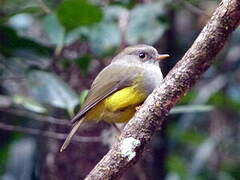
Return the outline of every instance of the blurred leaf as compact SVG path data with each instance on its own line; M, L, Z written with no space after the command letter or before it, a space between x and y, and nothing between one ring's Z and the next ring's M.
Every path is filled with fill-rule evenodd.
M41 55L49 55L51 51L51 49L44 46L38 43L26 38L18 36L15 30L9 27L0 25L0 51L3 55L8 56L17 56L24 57L24 54L29 53L35 53Z
M35 160L37 149L37 145L36 141L32 138L24 138L19 140L12 143L11 144L9 154L9 158L7 162L5 175L4 173L3 178L4 179L20 179L29 180L34 179L32 173L34 172L36 164L36 158ZM24 161L24 166L23 164ZM10 177L12 178L7 178Z
M120 40L119 31L116 25L105 22L101 22L103 23L97 25L93 28L90 31L89 38L91 47L93 51L97 54L102 54L111 48L116 47L120 44Z
M31 25L32 25L34 19L33 18L30 14L24 13L20 13L22 14L16 14L16 15L11 17L8 22L9 25L18 31L19 30L26 31L27 28Z
M177 173L170 171L172 172L168 172L165 179L168 180L180 180L180 175Z
M46 103L57 107L67 109L70 115L74 114L73 113L74 107L79 103L78 98L78 97L74 91L65 83L58 77L55 75L47 72L41 71L31 71L29 74L29 87L31 90L33 97L34 97L40 102Z
M21 105L25 108L31 111L38 113L46 113L47 111L47 109L41 105L41 104L37 102L33 99L32 98L20 95L15 95L13 98L13 102L19 105Z
M76 29L69 31L71 32L66 33L65 41L64 43L65 45L69 45L77 40L81 37L82 32L82 28L76 28Z
M166 161L167 165L167 168L170 173L171 172L176 172L182 176L184 176L185 175L187 171L186 168L186 163L182 157L175 155L171 155L171 157L170 155Z
M213 104L213 105L227 110L228 108L228 110L232 110L238 112L239 112L240 106L240 102L235 100L235 99L230 98L232 97L227 97L224 93L220 92L215 93L211 98L210 98L208 103Z
M161 24L159 21L159 17L163 16L165 12L164 11L164 5L161 1L157 3L152 3L140 5L138 5L131 11L129 23L126 36L126 40L127 40L129 44L133 44L142 43L152 44L156 42L163 34L167 28L167 24L162 22Z
M178 138L180 142L182 142L184 144L189 145L187 144L195 146L198 145L203 142L206 137L201 133L201 132L189 129L185 131L181 134L180 138L179 136L175 138Z
M65 41L65 44L69 45L70 44L75 41L81 37L84 40L86 40L90 42L90 46L93 52L98 55L104 55L118 47L120 44L120 32L118 26L118 21L119 17L126 9L116 6L108 6L104 8L104 18L100 23L93 25L89 27L81 27L73 30L67 33Z
M180 105L182 106L177 106L170 111L171 114L184 113L199 113L212 111L214 108L213 106L209 105Z
M91 57L87 55L86 55L84 56L83 56L75 60L76 63L84 74L86 74L88 71L89 66L91 61Z
M125 14L128 9L124 8L121 6L111 5L113 6L108 6L104 8L104 21L113 23L114 21L115 23L116 24L117 24L119 20L119 18L123 13Z
M120 33L118 25L118 21L119 17L126 9L123 8L118 6L109 6L104 8L104 18L102 22L88 28L83 28L81 34L89 39L91 48L93 52L99 55L100 54L104 54L108 51L114 48L119 46L121 41L120 37Z
M23 13L35 14L38 13L44 13L43 10L43 9L36 5L31 5L26 7L25 7L22 9L18 11L16 11L16 14Z
M35 2L37 1L25 0L5 0L1 1L0 11L4 12L6 16L9 14L13 14L13 12L22 12L20 11L29 7L37 7L38 5L39 4Z
M224 172L220 172L219 176L219 180L236 180L236 178L235 178L229 174Z
M59 23L58 19L55 14L53 14L46 16L43 20L43 28L44 30L47 34L49 38L51 43L57 46L58 49L62 49L63 45L64 45L65 31L64 27Z
M86 0L66 0L61 4L60 4L57 10L57 14L60 21L66 28L67 30L71 30L80 26L85 26L93 24L101 21L102 17L102 10L98 7L95 5L91 4Z
M11 132L7 138L8 138L6 142L5 144L5 142L1 142L0 155L0 175L4 173L5 171L5 166L7 166L7 162L10 157L10 152L11 146L14 141L18 141L21 137L22 139L22 134L17 132ZM1 179L1 175L0 177Z
M197 94L196 92L192 90L193 91L188 92L180 101L179 104L183 105L187 105L188 104L194 100L196 98Z
M240 161L237 161L233 162L235 161L230 162L232 161L228 162L230 161L225 161L223 164L222 171L226 172L230 175L235 179L240 179L240 173L239 169L240 165Z
M9 153L10 145L8 144L4 145L1 145L0 152L0 168L1 166L0 170L0 174L4 173L5 167L3 166L5 166L7 161L9 157Z
M59 61L61 65L64 69L66 69L70 67L72 62L68 59L62 59Z
M79 101L81 106L83 104L88 94L88 90L83 90L81 93L79 98L80 100Z
M8 23L7 22L8 20L12 18L12 17L17 15L20 14L24 13L25 14L40 14L44 13L41 7L40 9L38 5L30 4L32 5L27 4L29 5L23 7L22 5L21 8L23 9L18 9L14 11L9 13L9 11L7 12L8 14L3 15L5 16L0 16L0 24Z

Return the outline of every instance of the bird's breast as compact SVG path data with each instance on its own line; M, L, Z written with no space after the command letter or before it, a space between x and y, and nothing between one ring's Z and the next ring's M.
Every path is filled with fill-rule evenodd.
M141 86L148 95L157 87L162 83L163 77L163 76L160 69L157 65L154 65L150 64L152 65L146 65L144 68L144 69L141 82Z

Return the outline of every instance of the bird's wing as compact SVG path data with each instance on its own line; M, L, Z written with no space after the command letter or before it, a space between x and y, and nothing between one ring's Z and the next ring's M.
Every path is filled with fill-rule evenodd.
M111 64L108 66L102 71L99 74L94 81L92 85L86 100L82 106L81 110L78 113L72 120L73 121L70 122L75 123L82 118L85 114L87 112L100 102L102 100L117 91L123 88L130 86L135 78L136 73L133 71L136 70L129 67L113 63L115 64Z

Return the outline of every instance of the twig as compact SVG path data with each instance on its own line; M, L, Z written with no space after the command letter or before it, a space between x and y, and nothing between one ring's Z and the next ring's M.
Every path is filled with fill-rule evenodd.
M126 40L125 37L126 33L129 20L129 11L127 10L123 10L119 17L118 24L120 31L121 41L120 45L120 49L124 48L126 44Z
M51 13L51 11L46 4L45 4L43 0L37 0L42 10L47 14Z
M203 10L195 6L187 1L183 0L181 0L181 1L187 9L193 13L198 15L203 16L203 15L209 17L209 18L212 17Z
M179 100L196 82L200 77L209 67L212 63L213 59L220 51L233 31L236 29L240 21L240 0L223 0L218 7L209 21L191 47L184 56L168 74L160 87L155 89L153 93L148 97L144 104L140 109L125 127L117 142L112 147L110 150L89 174L86 178L86 180L94 180L119 179L126 169L134 165L140 157L144 149L144 147L150 140L154 132L161 127L162 123L167 116L170 110Z
M46 122L58 125L64 125L71 126L71 125L70 121L66 120L67 119L63 119L55 118L50 116L46 116L42 115L29 112L16 109L0 109L0 111L10 113L15 115L20 116L26 117L31 119L43 122Z
M5 76L7 77L0 77L0 80L14 80L15 81L24 80L27 78L23 77L9 76L10 77Z
M37 136L44 136L44 137L56 139L61 140L65 140L65 139L67 136L67 134L59 133L48 131L44 131L39 129L27 128L20 126L11 125L5 124L0 122L0 129L8 131L15 131L20 132ZM75 136L73 139L73 141L78 142L101 142L101 137L85 137Z

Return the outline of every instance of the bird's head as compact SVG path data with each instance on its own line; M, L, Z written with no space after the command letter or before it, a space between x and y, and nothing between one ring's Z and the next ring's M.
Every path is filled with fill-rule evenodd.
M160 59L161 60L162 60L170 56L167 54L159 54L157 50L153 47L148 45L141 44L139 45L131 46L127 47L114 58L112 62L121 62L140 63L149 63L158 64Z

